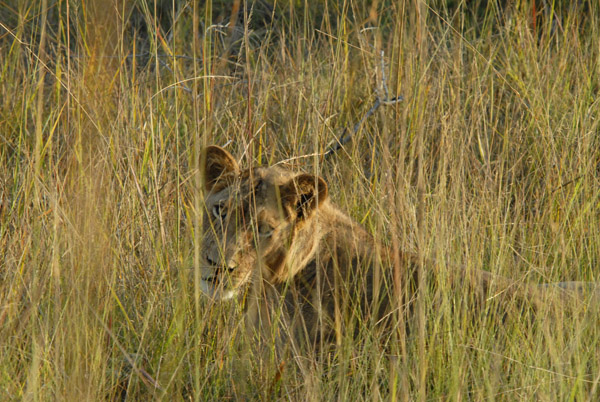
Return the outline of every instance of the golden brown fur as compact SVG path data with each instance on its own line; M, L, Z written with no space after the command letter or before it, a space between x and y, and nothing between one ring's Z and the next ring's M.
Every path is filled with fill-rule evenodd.
M242 171L233 157L221 147L209 146L202 154L206 192L201 276L204 292L214 299L247 298L247 315L264 324L272 319L264 312L273 306L282 306L284 323L296 339L301 339L310 344L333 340L348 330L346 326L352 315L360 315L360 321L384 325L393 311L409 307L416 288L416 257L410 254L390 255L390 251L377 244L369 233L330 203L326 183L319 177L278 167L258 167ZM535 303L541 302L552 290L536 286L514 283L504 278L495 277L485 271L469 271L462 267L444 273L444 280L472 293L474 303L481 304L490 299L504 299L516 297ZM429 274L435 273L435 265L429 262L426 266ZM394 276L392 266L397 268Z

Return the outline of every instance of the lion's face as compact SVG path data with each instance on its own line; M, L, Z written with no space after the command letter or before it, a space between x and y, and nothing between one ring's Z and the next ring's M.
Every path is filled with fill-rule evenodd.
M285 263L296 230L310 218L318 203L327 197L326 186L322 179L311 175L294 173L278 167L263 167L240 171L236 161L227 151L213 145L203 151L204 180L206 193L204 214L201 262L202 290L210 297L224 299L232 298L251 281L260 280L275 284L284 277Z

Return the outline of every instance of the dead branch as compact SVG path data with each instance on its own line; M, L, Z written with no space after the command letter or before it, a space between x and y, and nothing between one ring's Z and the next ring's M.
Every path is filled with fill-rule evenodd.
M392 98L389 97L389 93L387 85L387 80L385 70L385 66L384 51L381 51L381 62L382 80L380 88L376 91L377 96L373 105L362 118L362 119L353 126L352 131L348 133L348 128L345 129L339 139L336 139L334 142L323 155L326 159L329 157L340 149L351 140L355 134L359 131L365 121L382 105L392 105L400 102L404 100L402 95Z

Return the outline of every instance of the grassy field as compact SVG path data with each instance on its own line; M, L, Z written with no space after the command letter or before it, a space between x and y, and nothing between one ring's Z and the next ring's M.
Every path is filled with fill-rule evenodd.
M343 340L332 360L297 364L251 354L251 338L244 338L239 306L209 304L200 292L197 280L202 200L198 170L198 151L207 144L225 145L245 166L289 159L295 167L320 174L328 182L332 199L381 241L437 260L440 270L456 264L485 269L523 282L600 281L600 45L600 7L592 0L554 7L552 2L498 2L388 1L244 2L163 1L160 7L147 0L125 5L120 1L0 1L0 400L147 400L287 399L298 400L598 400L600 396L600 322L598 310L584 301L558 314L525 314L502 321L489 311L470 312L460 293L424 294L423 309L408 317L402 343L382 350L367 330ZM362 118L381 92L384 69L390 96L404 95L404 102L379 108L344 149L326 160L317 156L344 131Z

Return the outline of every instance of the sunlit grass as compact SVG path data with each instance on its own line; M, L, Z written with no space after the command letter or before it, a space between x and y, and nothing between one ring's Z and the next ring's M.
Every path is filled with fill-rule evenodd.
M325 177L333 200L385 244L425 255L442 271L457 265L483 269L530 283L576 280L597 282L600 251L599 118L599 20L597 4L586 1L572 7L535 9L532 4L477 6L386 2L369 8L355 2L277 3L271 12L252 2L239 7L252 20L231 18L232 7L219 3L165 2L164 9L142 0L137 8L63 2L18 1L0 5L0 399L77 400L172 398L198 400L235 399L411 399L594 400L600 395L600 319L584 299L577 307L533 316L529 310L504 319L493 314L494 302L480 313L468 310L467 295L440 286L424 298L424 339L417 336L418 317L407 315L407 330L384 349L366 324L357 336L343 336L335 355L311 361L301 355L282 362L274 354L254 352L237 306L212 304L203 298L196 285L202 200L197 169L199 149L208 144L225 145L244 165L273 163L294 157L290 165ZM403 94L405 102L379 108L345 149L327 160L315 156L370 109L382 79L380 52L384 50L386 73L392 95Z

